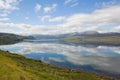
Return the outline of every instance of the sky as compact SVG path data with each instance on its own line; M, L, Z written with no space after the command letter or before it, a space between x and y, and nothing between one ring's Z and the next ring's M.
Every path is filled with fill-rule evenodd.
M24 35L39 34L52 34L50 35L61 34L77 32L92 31L97 31L102 33L109 32L120 32L120 0L0 0L0 32L8 33L12 33Z

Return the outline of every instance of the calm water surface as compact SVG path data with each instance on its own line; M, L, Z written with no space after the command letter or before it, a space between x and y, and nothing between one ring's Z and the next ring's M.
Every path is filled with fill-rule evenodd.
M99 73L111 76L120 78L120 46L103 46L85 45L70 45L61 43L51 42L21 42L21 43L6 45L0 45L0 49L4 50L8 50L8 51L22 55L28 58L34 58L32 59L42 60L44 62L57 66L73 69L80 70L82 70L90 72Z

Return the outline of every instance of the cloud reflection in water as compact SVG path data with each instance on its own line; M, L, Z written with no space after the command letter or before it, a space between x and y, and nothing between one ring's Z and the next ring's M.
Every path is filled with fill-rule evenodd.
M10 45L2 45L1 44L0 49L6 50L23 55L27 57L33 58L36 59L40 59L47 62L55 65L59 65L66 66L65 64L69 64L68 67L71 65L74 66L70 68L76 68L75 66L82 68L79 66L90 66L95 70L99 70L113 73L117 73L120 74L119 63L120 65L120 47L112 47L104 46L92 47L78 46L70 45L55 43L35 43L23 42L21 43Z

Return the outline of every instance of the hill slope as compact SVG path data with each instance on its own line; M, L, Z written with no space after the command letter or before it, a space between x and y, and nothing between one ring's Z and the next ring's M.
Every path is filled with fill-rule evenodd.
M3 44L11 44L22 41L25 39L33 39L33 37L31 36L23 36L9 33L0 33L0 45Z
M48 64L43 63L40 61L30 59L26 59L26 58L16 54L12 54L8 52L2 51L0 51L0 80L102 80L100 79L105 80L112 80L109 78L101 76L103 77L101 77L97 75L84 72L80 71L82 72L73 71L61 68L59 68L52 66Z
M0 44L10 44L18 42L23 40L24 37L18 35L6 33L0 33Z

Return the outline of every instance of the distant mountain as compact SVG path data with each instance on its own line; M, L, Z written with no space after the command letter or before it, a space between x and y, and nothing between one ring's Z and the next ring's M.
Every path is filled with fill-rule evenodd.
M72 35L74 36L68 36L62 39L64 41L69 42L67 43L78 44L90 44L94 45L92 44L97 45L105 45L116 46L120 46L120 33L111 32L107 33L103 33L93 32L89 31L91 32L84 32L77 34L79 33Z
M99 36L120 36L120 33L112 33L114 32L106 33L100 33L96 31L84 31L86 32L77 33L79 32L69 33L64 34L50 35L40 35L42 34L38 35L40 34L35 35L31 35L31 37L33 37L35 39L55 39L68 37L77 36L84 36L88 37L92 36L90 37L96 36L94 37Z
M95 37L93 36L98 37L99 37L102 36L100 37L105 36L120 36L120 33L114 32L103 33L95 32L84 32L78 36L90 36Z
M0 39L1 41L4 37L4 39L11 38L12 39L13 38L18 40L25 39L57 39L69 37L75 36L79 36L90 37L94 37L107 36L120 36L120 33L115 32L117 33L113 32L107 33L100 33L96 31L86 31L84 32L76 32L63 34L49 35L35 34L36 35L24 36L19 35L8 33L0 33Z
M67 36L65 37L69 36L67 37L72 36L84 36L88 37L86 36L90 37L91 35L92 37L96 36L94 37L99 36L97 37L102 36L120 36L120 33L116 32L112 32L104 33L100 33L96 31L84 31L86 32L77 33L79 32L71 33L67 34ZM66 35L66 34L65 34L65 35Z
M84 31L86 32L82 32L81 34L86 35L92 35L99 34L99 32L95 31Z

